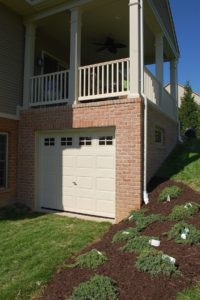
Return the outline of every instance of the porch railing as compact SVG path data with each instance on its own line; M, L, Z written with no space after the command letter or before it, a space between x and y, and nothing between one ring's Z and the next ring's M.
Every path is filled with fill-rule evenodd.
M129 58L117 60L96 64L79 67L79 101L85 101L95 99L100 99L118 96L123 96L128 94L129 88Z
M176 120L176 102L172 95L167 92L167 91L162 85L150 71L146 68L145 67L144 74L144 92L147 97L147 98L160 107L162 111L166 113L167 115Z
M43 75L35 76L30 79L31 80L30 85L31 89L30 94L30 106L35 106L46 105L63 103L68 101L69 79L69 70L66 70L58 72Z

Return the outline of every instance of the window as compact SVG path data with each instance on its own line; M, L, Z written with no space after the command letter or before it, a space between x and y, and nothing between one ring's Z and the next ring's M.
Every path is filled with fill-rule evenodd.
M111 136L103 136L99 138L99 145L113 145L113 137Z
M92 145L92 142L91 137L80 137L79 140L79 144L80 146L84 145L88 146Z
M6 188L7 184L7 135L5 134L1 134L0 132L0 189L2 188Z
M61 146L72 146L72 137L62 137L61 140Z
M155 143L160 145L164 145L165 141L165 131L164 129L157 126L155 128Z
M55 144L55 138L45 138L44 141L44 145L47 146L54 146Z

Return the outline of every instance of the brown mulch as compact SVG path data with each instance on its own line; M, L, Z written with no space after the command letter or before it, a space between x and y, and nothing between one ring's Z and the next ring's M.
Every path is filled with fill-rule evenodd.
M193 285L200 277L200 246L192 246L176 244L174 241L168 241L163 233L168 231L173 222L166 221L162 223L158 222L150 225L141 233L151 236L157 236L161 241L161 246L158 248L165 253L176 258L180 270L184 275L181 277L175 277L169 278L161 276L151 278L149 274L137 271L135 267L136 256L131 253L123 253L118 249L125 243L120 243L112 244L111 241L113 236L117 231L134 225L134 221L132 222L123 221L118 224L113 225L101 240L85 248L81 253L83 253L94 248L105 252L109 260L103 265L94 270L83 269L79 268L63 268L57 272L52 280L44 290L42 294L38 299L55 300L67 300L72 293L73 288L77 286L82 282L86 281L95 274L100 274L109 276L116 281L120 300L140 300L175 299L177 292L181 291ZM163 182L156 178L150 187L150 203L144 207L148 208L148 213L160 213L166 216L175 204L180 204L193 201L200 204L200 195L181 183L174 183L182 188L183 192L177 199L170 202L164 203L158 202L158 196L161 190L165 187L174 184L173 180ZM185 221L200 229L200 213L194 217ZM72 263L74 258L66 261L66 264Z

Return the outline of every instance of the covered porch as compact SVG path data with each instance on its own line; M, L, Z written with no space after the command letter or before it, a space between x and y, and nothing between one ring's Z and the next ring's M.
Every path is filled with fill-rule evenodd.
M64 104L73 104L85 101L94 101L130 97L137 97L141 92L140 72L143 71L144 85L144 93L150 101L159 106L166 114L176 119L176 83L177 77L176 56L165 35L159 27L152 9L146 1L144 8L139 6L138 1L132 0L108 1L96 1L57 13L28 21L26 27L26 44L25 67L24 90L24 102L27 107L33 107ZM170 71L171 93L167 92L163 85L163 69L164 61L170 62ZM154 76L144 65L155 64L155 72ZM143 50L141 46L141 37L144 42ZM141 9L145 19L141 20Z

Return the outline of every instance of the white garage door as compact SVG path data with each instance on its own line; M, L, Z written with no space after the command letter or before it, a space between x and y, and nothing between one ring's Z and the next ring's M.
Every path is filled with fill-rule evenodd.
M98 216L115 218L115 138L113 130L97 131L92 130L76 131L75 130L56 133L41 134L39 138L38 185L38 198L40 208L48 208L52 209Z

